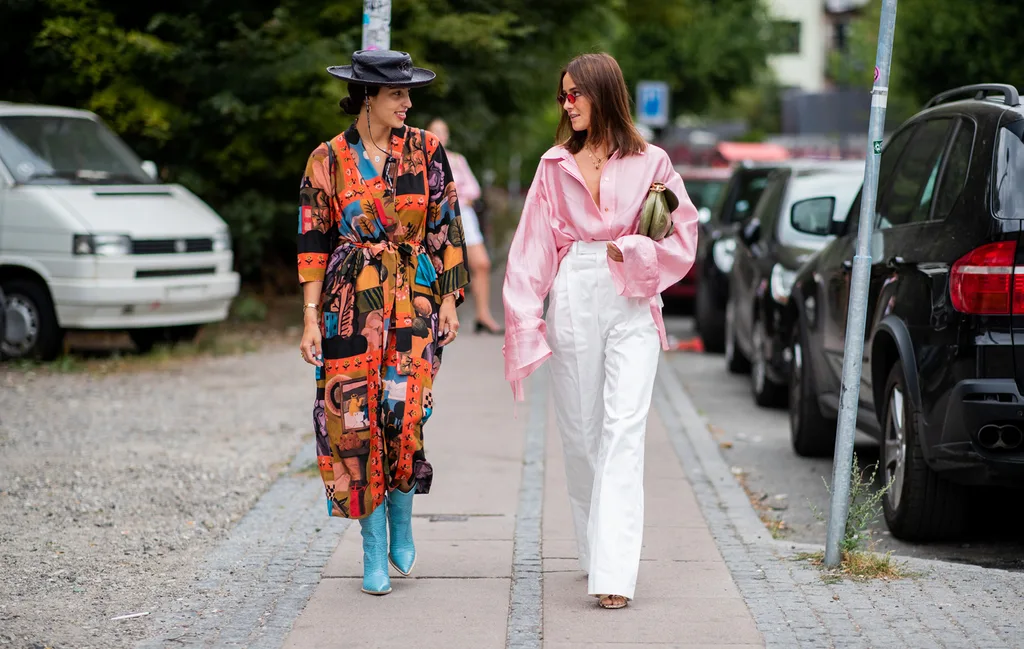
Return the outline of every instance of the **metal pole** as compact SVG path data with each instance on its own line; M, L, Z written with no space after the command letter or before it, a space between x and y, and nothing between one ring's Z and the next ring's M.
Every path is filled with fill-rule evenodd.
M869 124L868 148L862 194L857 249L853 262L844 354L839 416L838 418L825 556L825 565L833 569L841 563L841 543L844 537L849 513L852 461L860 391L868 293L871 263L870 246L874 222L880 158L885 119L891 58L897 7L897 0L883 0L882 5Z
M390 49L391 0L364 0L362 43L362 50Z

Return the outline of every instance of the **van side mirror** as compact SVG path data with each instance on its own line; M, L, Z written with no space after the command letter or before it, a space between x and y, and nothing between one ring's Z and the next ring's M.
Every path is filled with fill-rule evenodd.
M845 220L832 220L829 226L829 230L828 234L833 235L838 237L843 235L846 231L846 225L847 225Z
M154 180L158 180L158 168L155 162L148 160L141 162L141 167L148 176Z

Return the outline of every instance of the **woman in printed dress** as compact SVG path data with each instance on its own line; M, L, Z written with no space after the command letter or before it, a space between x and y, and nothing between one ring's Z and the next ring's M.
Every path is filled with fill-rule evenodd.
M562 436L566 474L581 567L589 576L588 589L603 608L623 608L634 595L642 547L644 438L661 343L667 349L659 294L684 276L694 261L697 238L697 213L665 151L644 141L631 121L628 92L619 65L607 54L586 54L572 60L561 74L557 100L564 111L558 131L558 144L541 157L508 257L503 294L506 320L505 371L517 399L523 399L521 382L550 357L557 425ZM679 200L671 216L675 232L658 241L638 234L641 206L654 182L663 183ZM544 299L550 297L546 322L543 318Z
M379 596L391 592L388 562L402 575L409 575L416 558L410 523L413 493L428 493L433 472L424 455L422 428L433 412L432 388L444 348L460 330L456 310L468 281L462 227L451 171L443 148L433 134L404 125L411 103L408 89L430 84L435 73L413 66L408 53L376 50L355 52L350 66L333 66L327 71L350 84L341 108L358 119L349 129L317 147L310 157L301 183L298 246L298 270L304 298L304 331L300 345L303 360L316 367L315 427L319 468L325 485L328 515L361 520L364 557L363 592Z

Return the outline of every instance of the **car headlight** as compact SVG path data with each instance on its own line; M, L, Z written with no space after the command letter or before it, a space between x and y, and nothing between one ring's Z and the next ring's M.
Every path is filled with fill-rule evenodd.
M796 276L796 272L788 270L778 263L773 266L771 275L770 284L771 295L776 302L780 304L787 304Z
M117 256L132 254L132 241L129 235L101 234L94 235L73 235L73 254L78 255Z
M721 239L715 242L712 247L712 254L713 260L717 268L724 274L729 274L733 265L736 245L735 239L729 238Z
M213 251L217 252L226 251L230 251L232 243L231 240L230 232L226 231L222 231L214 235L213 240Z

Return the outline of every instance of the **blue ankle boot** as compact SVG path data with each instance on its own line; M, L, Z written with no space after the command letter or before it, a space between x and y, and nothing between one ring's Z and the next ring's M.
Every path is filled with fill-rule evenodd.
M387 558L388 552L387 525L385 504L381 503L370 516L360 520L363 543L363 567L364 571L362 591L372 595L385 595L391 592Z
M402 492L397 489L392 490L388 497L388 516L390 528L390 550L389 557L391 565L404 576L408 576L411 572L415 563L416 553L411 529L412 507L415 490L415 484L409 492Z

